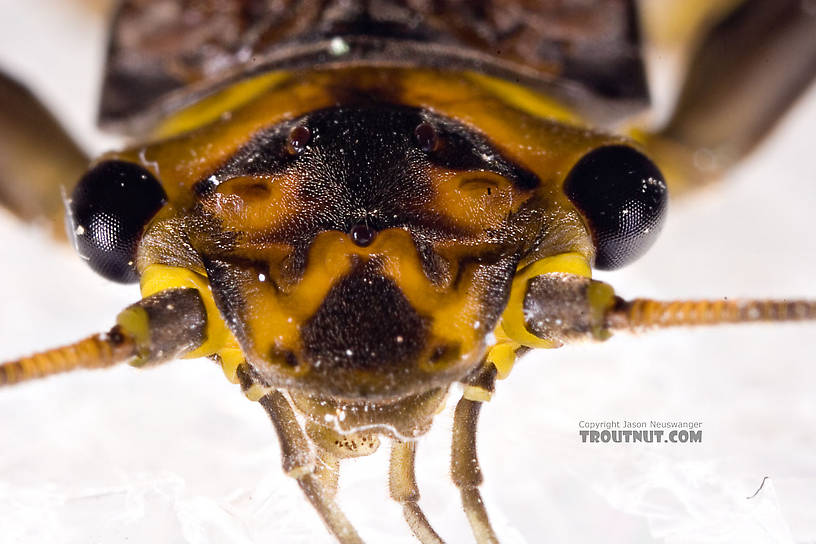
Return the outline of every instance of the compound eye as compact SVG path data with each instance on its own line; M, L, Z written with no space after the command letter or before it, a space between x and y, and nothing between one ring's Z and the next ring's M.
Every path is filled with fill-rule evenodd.
M616 269L631 263L645 253L654 242L663 224L668 196L667 187L662 174L651 160L633 148L622 145L600 147L588 153L577 162L568 175L564 183L564 192L585 218L590 228L596 250L595 268L608 270Z
M77 250L95 272L110 280L122 283L138 282L138 274L135 264L137 246L145 227L167 200L166 195L157 179L141 166L126 162L113 160L100 163L82 177L73 192L69 204L71 227L70 235Z

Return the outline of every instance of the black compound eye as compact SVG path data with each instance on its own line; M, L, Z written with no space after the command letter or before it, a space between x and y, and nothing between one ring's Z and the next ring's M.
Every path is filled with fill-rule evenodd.
M588 222L596 249L595 268L609 270L619 268L632 262L642 255L654 242L663 224L668 196L667 187L662 174L651 160L633 148L622 145L599 147L588 153L577 162L568 175L564 183L564 192Z
M114 160L100 163L82 177L73 192L69 204L70 231L69 236L73 238L76 249L88 262L92 269L104 277L116 282L129 283L138 281L135 259L137 246L145 227L166 201L166 195L157 179L148 171L136 164Z

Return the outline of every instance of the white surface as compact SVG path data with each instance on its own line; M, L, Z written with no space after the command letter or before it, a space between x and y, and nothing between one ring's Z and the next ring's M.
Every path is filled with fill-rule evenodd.
M637 338L617 337L604 344L537 353L522 361L482 414L480 441L486 500L502 542L752 543L816 541L816 370L814 364L815 325L774 325L658 333ZM281 474L276 438L262 410L247 400L207 361L186 361L147 371L124 368L58 377L0 392L0 543L165 542L169 543L332 542L294 484ZM664 235L649 255L625 271L601 276L627 297L816 296L816 243L812 235L816 202L816 157L813 150L816 93L810 93L766 146L722 185L673 205ZM109 327L117 311L138 297L137 289L103 283L66 249L1 214L0 233L4 257L0 277L0 360L71 341ZM100 27L83 23L59 0L1 1L4 17L0 22L0 63L32 83L96 152L105 148L92 129L103 37ZM396 506L387 499L385 447L376 456L345 464L340 500L367 542L413 542ZM436 528L452 543L472 541L447 472L450 413L446 411L420 445L419 464L423 504ZM593 445L580 443L577 424L581 419L703 420L703 444ZM771 478L755 498L748 500L766 474Z

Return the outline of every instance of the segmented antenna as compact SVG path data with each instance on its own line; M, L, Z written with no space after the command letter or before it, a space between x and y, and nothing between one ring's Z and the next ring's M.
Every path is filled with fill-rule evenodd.
M797 321L816 320L816 301L792 300L692 300L660 301L649 299L635 299L631 301L619 301L606 315L608 326L611 330L638 331L650 329L680 326L699 326L735 323Z
M137 347L133 337L126 335L118 325L105 334L96 334L73 344L49 350L0 365L0 386L11 385L21 382L78 369L95 369L108 367L134 358L137 354Z
M154 294L129 306L118 315L117 324L107 333L94 335L70 345L46 351L14 361L0 364L0 386L10 385L29 380L80 369L95 369L109 367L121 362L128 362L141 367L170 361L190 352L202 345L207 338L207 315L205 307L197 288L171 288Z

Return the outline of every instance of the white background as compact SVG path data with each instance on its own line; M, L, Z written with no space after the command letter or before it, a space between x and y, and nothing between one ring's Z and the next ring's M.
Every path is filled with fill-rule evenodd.
M816 378L813 325L770 325L664 332L533 354L521 362L482 413L480 441L486 503L504 543L664 542L681 543L816 542ZM262 410L244 399L211 362L181 361L148 372L126 368L64 376L0 391L0 543L187 542L332 542L294 484L281 474L276 437ZM815 91L793 110L769 142L722 184L673 204L665 231L654 250L628 270L602 275L625 297L816 296L816 242L812 234L816 207ZM138 298L137 288L110 285L92 274L69 249L52 243L43 233L0 212L0 361L64 343L110 327L118 310ZM0 65L30 84L95 154L112 145L92 128L104 43L103 18L89 18L65 0L0 0ZM387 447L374 456L345 464L340 501L367 542L413 542L386 490ZM450 410L438 416L434 430L420 442L419 475L423 504L436 528L452 543L472 541L447 473ZM578 424L582 419L703 420L703 444L593 445L579 443ZM760 494L749 500L765 475L770 477Z

